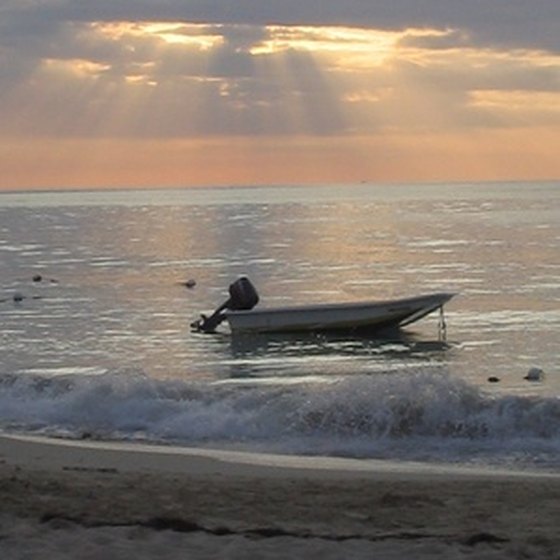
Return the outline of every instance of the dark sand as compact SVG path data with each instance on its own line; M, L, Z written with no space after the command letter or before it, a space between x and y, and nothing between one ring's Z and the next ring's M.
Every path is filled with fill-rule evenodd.
M0 559L43 558L117 559L232 558L412 558L509 558L560 559L560 476L510 473L346 460L305 459L139 446L62 442L0 436Z

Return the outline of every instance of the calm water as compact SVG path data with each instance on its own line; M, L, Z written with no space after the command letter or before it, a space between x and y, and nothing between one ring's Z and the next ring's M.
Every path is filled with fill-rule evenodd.
M560 183L403 186L289 187L100 192L0 194L0 428L61 436L135 440L296 453L480 463L553 468L560 466L560 371L558 363L560 316ZM323 337L235 339L226 330L216 337L189 332L190 322L227 299L227 286L240 275L248 275L259 290L262 305L382 299L440 291L459 293L447 307L448 345L439 344L437 314L409 328L400 340L332 339ZM523 376L534 366L544 369L544 379L528 383ZM198 283L189 291L180 283L192 278Z

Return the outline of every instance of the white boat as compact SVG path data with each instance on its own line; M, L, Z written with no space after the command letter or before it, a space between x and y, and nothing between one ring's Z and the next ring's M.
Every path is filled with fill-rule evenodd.
M230 298L217 308L210 317L204 315L190 326L198 332L213 333L219 324L227 320L233 333L276 333L336 331L364 331L368 332L395 329L408 325L439 309L441 310L440 327L440 334L445 335L445 323L443 319L443 306L456 294L450 293L438 293L395 300L366 302L294 306L254 309L259 301L258 293L248 278L241 277L229 286Z
M311 305L243 310L226 309L223 313L233 333L282 333L308 331L312 332L333 331L375 331L400 328L410 324L443 307L455 294L451 293L434 293L415 297L385 301Z

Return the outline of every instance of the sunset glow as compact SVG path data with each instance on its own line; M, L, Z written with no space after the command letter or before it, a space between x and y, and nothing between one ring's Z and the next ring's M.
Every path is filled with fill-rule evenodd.
M1 189L27 188L129 186L294 182L397 181L559 178L559 158L550 156L560 141L560 52L540 46L491 44L475 40L472 31L455 26L404 25L393 29L358 26L305 24L295 25L131 19L127 21L104 20L60 23L59 34L48 43L30 42L24 55L7 41L0 42L0 114L3 124L0 140ZM541 142L528 143L525 138L539 134Z
M188 47L193 47L200 50L207 50L215 47L222 43L222 36L206 33L207 26L176 22L146 22L142 23L126 22L98 23L90 24L92 31L114 41L127 41L132 43L136 40L143 42L161 42L171 45L182 45Z

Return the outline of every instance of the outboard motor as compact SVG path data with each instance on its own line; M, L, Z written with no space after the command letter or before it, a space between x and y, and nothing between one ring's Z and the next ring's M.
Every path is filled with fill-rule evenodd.
M249 310L256 306L259 300L258 294L255 288L247 277L241 277L229 286L229 299L216 309L213 314L209 317L202 315L200 319L191 324L191 327L199 331L210 333L214 332L217 326L226 319L226 315L222 312L227 309L234 310Z

